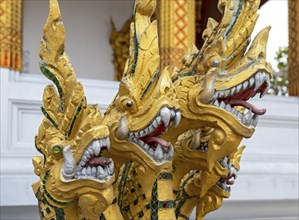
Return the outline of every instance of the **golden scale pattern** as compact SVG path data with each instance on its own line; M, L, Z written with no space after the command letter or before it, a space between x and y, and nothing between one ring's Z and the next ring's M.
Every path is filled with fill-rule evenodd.
M219 23L210 19L203 34L204 46L199 49L191 45L183 58L182 66L173 72L168 68L162 68L157 27L157 22L151 19L156 7L156 0L136 0L130 29L129 54L120 83L118 93L102 117L97 105L88 104L82 84L77 81L75 72L65 51L65 32L57 0L50 0L50 9L48 18L43 30L39 53L41 60L40 68L43 74L55 84L44 89L42 111L44 116L35 139L36 148L43 156L33 157L34 172L41 179L32 185L35 194L38 200L41 219L61 220L66 219L188 219L196 207L196 219L201 220L204 216L220 207L224 198L230 197L230 187L240 169L240 160L245 146L239 146L243 138L249 138L253 135L256 124L255 115L247 114L244 102L235 98L240 104L226 106L224 96L243 95L247 92L264 93L271 75L271 65L266 62L266 46L270 27L263 29L251 43L250 37L258 16L257 12L259 1L247 0L219 0L218 7L224 17ZM261 115L265 112L254 108L255 113ZM186 2L180 1L180 7L185 7ZM255 84L250 84L256 78Z

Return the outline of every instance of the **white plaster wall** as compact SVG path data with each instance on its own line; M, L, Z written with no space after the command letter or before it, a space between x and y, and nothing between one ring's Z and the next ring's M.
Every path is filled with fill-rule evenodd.
M114 69L112 63L112 50L109 41L109 36L111 29L110 20L111 16L119 29L123 24L131 15L133 8L133 0L59 0L62 17L65 25L66 33L66 51L70 56L72 63L75 68L78 77L93 79L114 80ZM49 6L48 1L42 0L25 0L24 3L23 37L24 35L23 48L27 54L25 62L29 64L25 66L25 71L34 74L40 74L39 66L38 64L40 60L38 54L39 43L42 35L42 29L47 18Z

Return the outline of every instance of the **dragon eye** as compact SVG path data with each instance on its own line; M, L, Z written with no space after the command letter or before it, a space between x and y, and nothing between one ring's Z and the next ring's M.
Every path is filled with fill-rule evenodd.
M126 106L129 108L133 106L133 104L132 100L128 100L126 103Z
M52 148L52 152L55 154L57 154L61 153L61 147L57 145Z

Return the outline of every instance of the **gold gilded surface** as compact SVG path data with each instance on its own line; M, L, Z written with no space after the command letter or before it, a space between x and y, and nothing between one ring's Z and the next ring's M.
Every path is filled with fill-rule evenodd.
M223 18L219 23L210 19L203 36L205 42L201 50L192 45L182 59L183 65L180 69L162 68L157 29L157 21L150 20L156 6L156 0L136 0L130 30L129 58L127 60L117 94L102 118L97 106L87 105L82 85L76 81L76 76L64 51L65 34L57 2L51 0L49 17L44 29L40 50L42 72L57 85L58 94L53 86L46 87L43 98L43 111L45 116L36 138L36 147L46 157L35 157L33 161L36 175L40 176L42 180L32 185L45 219L63 214L65 218L110 219L185 219L190 217L192 210L196 207L196 219L202 219L208 213L217 209L222 205L222 199L230 197L230 188L234 183L240 169L240 160L245 146L238 147L243 138L250 138L253 134L258 120L266 111L250 104L250 98L260 93L261 97L266 93L271 75L271 66L265 59L266 44L270 27L262 30L251 43L250 36L258 16L257 12L259 1L239 0L229 1L219 0L218 7L223 14ZM87 148L93 145L95 140L105 141L109 137L111 149L101 152L99 160L107 162L106 157L112 158L115 164L114 173L107 178L88 178L87 170L81 178L77 178L78 168ZM180 5L186 1L177 1Z

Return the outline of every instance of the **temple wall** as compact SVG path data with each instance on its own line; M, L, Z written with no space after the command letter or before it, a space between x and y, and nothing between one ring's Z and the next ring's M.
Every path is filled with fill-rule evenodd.
M231 198L225 202L220 210L210 214L206 219L258 219L264 217L268 219L297 219L298 211L298 119L298 97L285 97L267 96L260 100L256 99L252 102L260 107L267 107L267 114L261 118L255 133L251 139L243 141L247 145L241 161L241 171L235 184L232 188ZM38 219L36 203L37 203L31 188L31 184L38 179L34 175L31 160L32 156L38 154L34 147L34 138L43 115L40 110L43 87L50 82L40 74L21 74L14 72L10 72L6 69L0 69L1 85L1 164L0 168L1 186L0 198L1 212L0 219ZM118 83L113 81L84 79L81 77L87 97L89 103L98 103L101 109L105 110L118 90Z
M112 16L118 30L130 16L133 9L133 1L110 0L92 1L71 1L63 0L59 2L60 4L61 12L66 31L66 50L69 55L78 76L84 78L95 79L114 80L114 68L112 64L112 50L109 44L109 35L111 30L110 19ZM23 3L23 29L24 71L28 73L40 74L39 67L38 49L43 27L47 18L48 12L48 1L37 0L25 0Z

